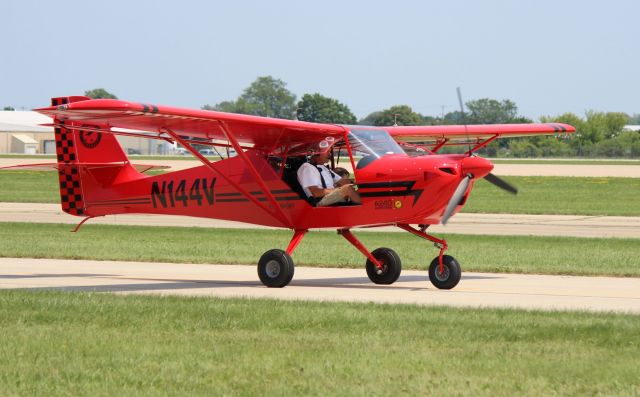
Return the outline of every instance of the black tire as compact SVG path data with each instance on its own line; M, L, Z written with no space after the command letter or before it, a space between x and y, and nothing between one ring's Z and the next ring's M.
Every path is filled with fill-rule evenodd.
M386 284L386 285L394 283L399 277L401 273L401 261L399 256L394 250L387 248L378 248L371 253L376 259L382 263L383 267L382 273L378 274L378 270L374 263L367 259L366 266L366 271L369 278L374 284Z
M460 265L454 257L448 255L444 255L443 258L444 274L440 274L439 269L439 259L437 256L430 264L428 272L431 283L438 289L452 289L458 284L461 278L461 269Z
M289 284L293 277L294 273L294 263L291 257L285 252L279 249L273 249L264 253L260 258L257 269L260 280L265 286L273 288L281 288Z

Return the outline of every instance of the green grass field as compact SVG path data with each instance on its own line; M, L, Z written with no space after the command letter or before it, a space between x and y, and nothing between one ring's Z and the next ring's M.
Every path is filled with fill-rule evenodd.
M69 233L73 225L18 223L3 223L0 232L0 257L22 257L144 261L182 263L224 263L255 264L263 253L272 248L285 249L291 237L290 231L278 230L214 229L200 228L86 225L76 234ZM449 235L447 239L450 247L448 253L459 260L464 271L591 275L640 276L640 239L567 238L549 237ZM365 259L362 254L334 232L313 232L308 234L293 255L296 265L312 266L364 268ZM432 244L406 233L356 232L360 240L371 250L384 245L400 253L404 269L425 269L438 252ZM327 247L331 247L331 253L327 255Z
M563 165L640 165L640 160L626 159L556 159L552 158L542 159L495 159L493 158L489 160L495 164L540 164Z
M572 177L503 177L520 189L516 197L497 188L484 180L480 180L472 191L463 212L478 213L546 214L571 215L636 216L640 216L640 178L620 178L604 177L600 178Z
M632 178L589 178L555 177L505 177L505 179L516 185L521 190L516 197L506 193L483 180L479 181L470 196L468 203L462 211L466 212L487 213L598 215L617 216L640 216L640 179ZM57 176L54 172L40 171L0 171L0 202L59 203L59 197Z
M267 395L349 395L469 395L476 396L611 395L630 396L640 394L640 368L637 361L640 354L640 316L570 312L537 312L506 310L481 310L393 305L298 302L263 300L129 296L89 293L2 291L0 295L0 395L233 395L244 396Z

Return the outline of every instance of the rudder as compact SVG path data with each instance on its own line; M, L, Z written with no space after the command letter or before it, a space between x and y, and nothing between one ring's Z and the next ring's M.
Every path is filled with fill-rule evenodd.
M85 195L83 188L83 180L88 171L82 165L87 163L94 164L115 164L128 165L128 159L117 140L113 134L100 132L100 126L88 125L75 122L66 122L55 118L54 124L60 193L62 210L72 215L85 215L86 211ZM80 101L92 99L87 97L76 96L72 97L52 98L52 106L58 106ZM109 174L116 172L122 167L115 167ZM109 179L113 179L112 175L105 174Z

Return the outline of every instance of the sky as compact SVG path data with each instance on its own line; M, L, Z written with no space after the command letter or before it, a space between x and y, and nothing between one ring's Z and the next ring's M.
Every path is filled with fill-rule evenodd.
M589 110L640 113L640 0L500 0L380 1L376 0L270 1L175 1L113 0L100 2L71 0L62 1L0 0L0 107L12 106L19 110L47 106L50 96L82 95L86 90L101 87L126 100L193 108L237 98L257 77L269 75L282 80L297 97L316 92L345 103L358 118L394 105L406 104L424 115L438 115L459 109L455 88L460 86L465 101L482 98L509 99L516 103L520 114L536 120L541 116L572 112L582 116Z

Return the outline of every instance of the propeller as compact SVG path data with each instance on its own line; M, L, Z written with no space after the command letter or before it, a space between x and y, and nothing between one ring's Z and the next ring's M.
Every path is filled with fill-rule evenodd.
M503 179L489 172L490 173L484 173L494 167L487 161L484 165L475 155L469 147L468 156L461 165L463 169L479 171L479 175L483 175L484 179L495 186L508 192L515 195L519 191L516 187L510 184ZM449 201L441 219L442 224L446 225L456 208L460 203L468 187L471 180L475 176L470 172L468 172L460 182ZM457 91L458 101L460 106L462 118L466 134L467 130L466 115L464 109L464 104L462 98L460 87L457 87ZM467 141L470 143L467 135Z
M510 184L503 179L491 173L489 173L483 178L492 184L506 191L515 195L517 194L518 190L516 187Z
M463 196L467 189L470 181L474 176L471 174L467 174L461 181L452 196L441 219L442 224L446 225L453 212L460 202L462 200Z

